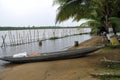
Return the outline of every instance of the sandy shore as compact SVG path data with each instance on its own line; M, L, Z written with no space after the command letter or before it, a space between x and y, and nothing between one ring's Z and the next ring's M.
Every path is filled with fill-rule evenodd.
M54 61L40 62L33 63L21 64L15 65L11 67L9 67L4 71L0 73L0 80L98 80L94 78L93 78L88 74L93 73L97 70L97 69L100 64L100 60L105 56L109 55L111 54L107 54L110 52L107 53L105 54L104 55L100 49L99 51L95 52L90 55L86 57L73 59L61 60ZM102 43L102 39L98 37L93 37L92 39L88 40L87 41L80 44L79 47L72 47L71 49L87 47L87 46L91 46L100 45Z

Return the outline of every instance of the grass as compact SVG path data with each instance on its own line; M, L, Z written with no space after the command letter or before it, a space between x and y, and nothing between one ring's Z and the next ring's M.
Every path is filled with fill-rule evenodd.
M120 74L120 67L119 70L115 69L107 69L103 68L105 69L99 69L101 70L100 73L105 73L116 74ZM109 77L103 76L105 77L101 77L98 79L103 80L120 80L120 78L114 77Z
M102 74L106 73L115 74L120 74L120 64L114 64L111 66L107 65L109 66L103 66L105 65L101 64L101 68L100 66L97 70L98 73L104 73ZM109 77L103 76L105 77L100 77L100 80L120 80L120 78L114 77L115 78L111 77Z
M102 77L101 80L120 80L120 78L108 78Z
M101 68L97 70L97 72L102 73L115 73L120 74L120 65L113 65L110 67L101 67Z
M116 74L120 75L120 63L107 63L101 62L100 66L97 68L96 73L101 74ZM100 51L100 53L104 53L102 54L107 53L109 53L104 56L106 59L106 60L109 59L107 60L112 60L119 61L120 60L119 57L120 57L119 52L120 46L117 46L107 45L105 48ZM101 80L120 80L120 78L114 77L103 76L98 78ZM115 55L110 55L113 54Z
M120 48L120 45L114 46L110 44L107 44L109 45L105 45L107 46L103 49L108 50L116 49Z

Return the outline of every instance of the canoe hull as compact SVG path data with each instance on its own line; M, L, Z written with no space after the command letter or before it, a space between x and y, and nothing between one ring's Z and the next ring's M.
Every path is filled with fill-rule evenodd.
M63 59L74 58L78 57L82 57L86 56L92 52L102 48L104 46L95 46L97 47L92 47L80 49L72 50L61 51L55 52L45 53L41 53L46 55L37 56L33 57L26 57L14 58L11 56L0 58L0 60L9 61L7 62L16 63L23 63L32 62L47 61L58 60Z

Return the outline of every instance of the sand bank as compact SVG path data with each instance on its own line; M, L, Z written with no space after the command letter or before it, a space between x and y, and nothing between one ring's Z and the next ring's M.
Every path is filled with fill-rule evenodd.
M15 66L10 67L6 70L0 73L0 80L96 80L96 79L91 77L89 74L94 72L96 71L98 66L99 66L100 62L99 62L102 57L109 55L110 54L102 54L99 50L98 53L95 52L90 55L86 57L73 59L61 60L54 61L40 62L31 63L23 64L13 65ZM101 38L99 37L93 37L92 39L88 40L87 41L80 44L79 47L73 47L70 49L81 48L91 46L96 46L94 45L102 44Z

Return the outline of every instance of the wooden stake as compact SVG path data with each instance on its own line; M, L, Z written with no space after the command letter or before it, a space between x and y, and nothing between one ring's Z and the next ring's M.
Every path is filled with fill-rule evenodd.
M79 44L79 42L77 41L76 42L75 40L74 45L76 48Z
M10 31L8 31L8 34L10 45L12 44L11 38Z
M6 35L2 36L3 43L2 43L1 47L5 47L6 45L5 40L7 35L5 34Z

